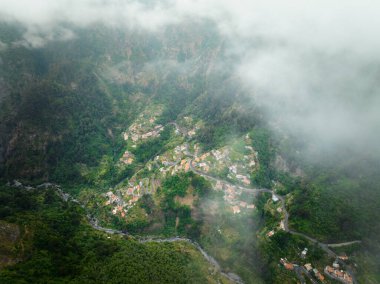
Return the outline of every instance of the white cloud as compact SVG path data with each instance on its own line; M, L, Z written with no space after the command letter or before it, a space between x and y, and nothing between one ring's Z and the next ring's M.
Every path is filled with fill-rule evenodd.
M368 0L355 1L321 0L269 0L265 1L251 0L177 0L149 1L154 4L145 4L141 1L127 0L53 0L0 0L0 14L2 19L9 21L13 20L23 23L27 28L24 38L31 47L42 46L46 40L69 39L75 36L68 31L61 30L58 34L66 36L57 37L57 28L62 21L85 27L99 21L111 26L145 29L153 32L167 25L200 18L212 20L219 28L221 35L226 38L227 46L226 55L238 55L241 63L234 65L235 72L251 90L257 102L267 107L269 118L288 128L298 129L311 137L324 137L327 143L343 143L354 140L360 142L361 146L377 138L374 133L380 119L378 112L380 108L378 74L376 66L380 63L380 37L378 36L380 27L380 2Z

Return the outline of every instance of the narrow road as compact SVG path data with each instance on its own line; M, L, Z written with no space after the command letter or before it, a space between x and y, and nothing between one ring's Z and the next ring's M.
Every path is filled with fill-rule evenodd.
M358 243L361 243L361 241L357 241L359 240L355 241L341 243L331 244L326 244L330 247L339 247L346 246Z
M190 163L190 170L199 175L207 179L220 182L239 189L245 192L251 193L256 195L260 193L266 192L276 196L280 200L282 211L284 215L283 222L285 231L291 234L300 236L305 238L311 242L316 244L331 257L337 257L336 253L332 251L329 247L338 247L350 245L362 242L358 240L333 244L327 244L319 242L318 240L303 233L289 229L289 212L286 210L285 197L277 194L273 190L265 188L250 188L233 184L219 178L195 169L193 165L193 159L197 157L189 151L189 145L186 141L186 150L185 154L191 158ZM211 256L196 242L188 238L174 237L169 238L159 239L154 238L138 239L139 243L157 242L155 243L172 242L176 242L181 241L189 243L196 247L207 261L224 276L233 282L238 284L242 284L243 282L237 274L223 272L219 263ZM97 219L88 215L87 216L89 222L94 229L110 234L129 235L127 232L101 227ZM295 271L297 276L302 283L305 283L303 273L310 279L312 283L316 283L304 267L298 265ZM84 208L84 206L68 194L63 192L59 186L55 185L59 195L61 196L64 201L68 201L70 199L79 204ZM176 122L169 122L168 125L174 125L177 131L187 139L187 131L180 128Z
M311 242L316 244L331 257L337 258L342 265L346 266L346 269L353 279L353 283L357 283L354 273L350 267L346 265L343 261L339 259L337 254L329 248L346 246L362 242L358 240L347 242L338 243L332 244L328 244L320 242L318 240L303 233L299 232L289 229L289 214L286 208L285 201L285 197L277 194L272 190L264 188L259 189L255 188L248 188L243 186L239 186L229 183L229 182L195 169L193 165L193 158L190 162L190 169L195 173L202 176L207 179L220 182L228 185L233 186L247 192L255 194L266 192L270 193L278 197L281 202L281 207L284 214L283 222L285 231L291 234L300 236L307 239ZM317 283L310 275L305 268L297 266L299 267L295 270L297 277L301 283L306 283L304 277L302 276L302 272L305 273L312 283Z
M221 265L210 255L201 247L199 243L190 239L181 237L161 238L141 238L131 235L127 232L120 231L115 229L107 228L100 226L97 218L87 214L86 216L91 227L96 230L109 234L113 235L117 235L130 236L135 238L138 242L143 243L156 242L154 243L177 242L186 242L192 245L201 253L205 260L217 270L220 274L228 279L234 283L238 284L242 284L244 283L241 278L237 275L233 273L228 273L223 271ZM44 187L46 188L51 186L55 188L58 195L66 202L70 201L80 205L83 209L86 207L76 199L69 194L64 192L58 185L52 184L44 184L39 187Z
M213 176L198 170L194 168L193 163L193 158L190 162L190 168L193 172L206 178L214 181L218 181L225 184L232 186L249 193L256 194L264 192L270 193L278 197L281 202L281 207L284 214L283 222L285 231L291 234L301 236L307 239L313 243L315 243L331 257L337 257L336 253L329 249L329 247L338 247L345 246L357 243L362 243L359 240L334 244L326 244L318 241L318 240L303 233L299 232L289 229L289 214L286 208L285 201L285 197L278 194L273 191L274 190L263 188L250 188L242 186L235 185L229 182Z

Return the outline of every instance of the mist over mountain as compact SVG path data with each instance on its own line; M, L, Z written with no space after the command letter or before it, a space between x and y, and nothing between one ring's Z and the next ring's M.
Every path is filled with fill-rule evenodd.
M264 3L253 1L242 1L235 3L228 1L159 1L154 3L147 1L55 1L51 4L44 1L2 1L3 20L20 23L24 29L21 42L15 43L33 47L40 47L51 41L64 41L72 39L77 35L69 28L61 23L69 23L82 28L100 22L111 27L122 27L128 29L142 29L149 33L156 33L166 26L183 24L190 19L194 21L209 20L209 23L217 26L225 46L224 50L225 56L232 58L224 68L232 69L236 79L247 86L256 103L264 106L268 116L275 126L284 128L294 134L309 138L314 147L348 147L356 151L371 150L371 155L379 153L377 130L380 122L377 110L379 106L378 85L378 51L380 43L376 36L376 24L379 20L376 13L377 4L367 1L340 4L336 1L320 1L316 3L301 1L293 1L289 4L279 1L271 1Z
M375 221L380 203L380 148L378 144L380 123L380 73L379 4L372 1L271 1L123 0L60 0L54 1L0 0L0 239L4 244L0 249L0 282L14 283L18 281L96 283L98 270L102 283L153 283L153 274L162 283L289 283L322 280L316 272L305 272L302 267L309 262L325 276L324 283L337 283L325 269L345 253L350 258L339 265L355 283L378 283L380 279L380 224ZM43 262L46 270L33 272ZM302 255L302 248L309 248L308 256ZM150 275L140 268L149 266ZM121 252L132 257L128 261Z

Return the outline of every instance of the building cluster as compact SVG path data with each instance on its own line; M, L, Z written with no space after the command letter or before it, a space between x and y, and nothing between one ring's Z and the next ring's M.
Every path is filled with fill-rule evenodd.
M160 125L161 124L155 126L152 128L145 128L143 124L138 124L134 123L129 127L128 131L123 134L124 139L125 141L132 140L133 143L137 143L137 142L146 140L149 138L155 138L160 136L160 132L162 132L164 128L164 126Z
M126 214L128 209L127 207L128 205L123 199L121 196L115 194L111 191L110 191L106 193L105 196L107 199L105 203L106 206L110 205L113 206L112 210L112 214L114 215L119 214L123 217L125 217Z
M341 269L339 263L337 259L332 265L333 266L326 266L324 270L325 274L330 277L343 283L347 284L351 284L353 283L353 279L351 275L347 272Z
M194 160L195 164L194 162L195 167L204 172L208 173L210 170L210 163L207 161L206 160L209 156L210 158L210 153L208 152L198 157Z
M343 254L345 255L340 256L333 262L332 266L326 266L323 273L333 279L345 284L350 284L354 283L353 278L347 271L343 271L339 263L340 261L344 266L344 262L341 260L346 260L348 259L347 255ZM301 268L304 270L306 276L315 284L315 279L319 280L320 282L324 282L325 276L315 267L313 267L311 263L304 264L303 268L297 264L291 263L285 258L280 258L280 262L284 267L285 269L289 270L293 270ZM301 253L301 258L305 258L308 251L306 247ZM271 231L266 235L271 236L274 234L274 231ZM298 275L300 271L298 269L297 273Z
M187 159L180 160L180 162L170 162L164 161L163 164L166 167L161 167L159 170L162 175L167 176L165 175L170 175L172 176L180 172L188 172L190 169L190 159L186 158Z
M246 174L253 170L256 165L257 155L252 146L246 145L243 152L235 151L233 146L227 146L217 149L212 150L203 154L199 156L197 152L197 145L194 146L195 155L199 157L194 160L194 166L200 170L204 172L216 174L224 173L227 169L227 177L231 180L238 182L247 186L251 183L249 174ZM250 144L250 140L245 139L245 143Z
M158 179L144 179L140 181L134 181L133 179L128 182L128 186L116 191L116 194L111 191L107 192L103 196L107 199L104 204L105 206L112 205L112 214L115 215L120 214L121 217L125 217L129 209L133 207L138 200L145 194L151 194L155 192L157 188L161 185L161 181Z
M229 150L227 148L223 148L219 150L212 150L211 152L212 156L217 160L215 161L221 161L227 159L229 154Z
M188 137L191 138L195 136L197 131L201 128L201 123L195 123L195 126L194 124L193 119L190 117L186 116L185 118L184 116L185 124L187 127L192 127L185 131L183 134ZM192 126L194 126L193 128Z
M233 180L236 180L247 186L251 184L249 175L245 175L238 173L238 172L247 170L245 169L247 168L243 165L233 164L232 165L228 167L229 173L227 176L229 178Z
M307 272L306 275L308 277L313 281L311 282L315 283L315 282L312 277L322 282L326 279L325 278L323 274L319 272L319 270L311 265L311 263L308 263L304 265L305 272ZM292 263L287 260L287 258L282 258L281 257L280 262L284 267L285 269L289 270L293 270L303 268L297 264Z
M295 265L287 260L286 258L281 258L280 261L281 264L283 264L284 268L288 270L294 270L294 267Z
M184 158L184 156L182 152L175 152L175 154L173 155L166 154L165 156L156 156L154 160L156 162L161 164L159 170L160 174L164 176L170 175L172 176L180 172L188 172L190 169L190 165L191 159L189 158ZM186 151L184 148L182 151Z
M161 183L162 182L158 179L154 179L154 178L150 179L146 178L139 181L136 181L133 177L128 183L127 187L120 190L122 192L123 196L127 198L133 198L129 200L129 204L135 203L134 198L135 196L140 197L145 194L153 194L160 185Z
M162 125L155 125L157 118L162 112L162 108L158 108L155 110L150 110L140 114L134 123L129 127L127 131L123 133L123 137L126 142L130 140L134 143L152 138L159 137L160 133L164 128ZM135 143L132 147L136 147Z
M239 214L243 209L247 209L251 210L256 208L254 204L250 204L244 201L239 201L239 196L241 195L242 191L241 189L233 185L226 183L224 183L218 180L215 184L214 187L215 190L224 192L224 200L231 205L231 209L234 214Z
M279 225L279 229L282 230L286 231L284 230L286 230L284 221L282 220L281 220ZM272 237L276 232L275 230L273 230L269 231L266 235L268 237ZM305 256L307 252L308 251L306 251Z
M257 151L255 151L253 147L246 144L245 149L250 152L249 153L248 155L244 155L244 160L248 162L247 163L250 168L254 168L256 166L256 162L258 155Z
M240 182L247 186L250 185L251 182L249 176L247 175L248 176L237 174L236 177Z
M323 282L325 279L324 275L319 272L317 268L313 268L311 264L312 263L308 263L304 265L304 266L308 273L311 273L309 274L314 275L315 278Z
M127 151L126 150L120 159L120 161L126 165L128 165L132 164L135 158L135 157L131 152Z

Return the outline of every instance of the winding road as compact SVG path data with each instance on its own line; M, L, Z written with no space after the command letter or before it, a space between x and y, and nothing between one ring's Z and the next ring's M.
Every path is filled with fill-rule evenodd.
M284 218L282 219L284 226L284 230L289 233L295 235L305 238L311 242L316 244L331 257L336 258L342 263L340 264L346 265L343 261L339 259L337 254L329 248L346 246L362 242L358 240L346 242L330 244L323 243L312 237L300 232L295 231L289 228L289 214L286 208L285 197L278 194L273 191L273 190L265 188L249 188L232 184L229 182L195 169L193 165L193 159L191 159L190 164L190 168L194 173L204 177L204 178L223 183L237 188L248 193L257 194L266 192L276 196L280 200L281 204L282 211L284 214ZM306 274L312 283L316 283L314 280L305 268L301 266L297 266L295 269L296 274L301 283L306 283L302 273ZM353 283L357 283L352 270L347 266L346 267L347 271L350 273L353 278Z
M280 200L282 211L284 215L282 220L284 225L284 230L291 234L300 236L305 238L311 242L316 244L330 256L336 258L337 254L330 249L331 248L350 245L362 242L357 240L355 241L345 242L333 244L328 244L320 242L318 240L303 233L295 231L289 228L289 214L286 208L285 197L274 192L273 190L265 188L250 188L233 184L227 181L198 170L194 168L193 163L194 163L193 159L197 157L189 151L189 145L186 141L186 150L185 155L191 158L190 163L190 170L196 174L201 176L207 179L220 182L224 184L232 186L241 190L255 195L266 192L276 196ZM178 237L164 238L153 238L155 237L143 238L135 237L140 243L157 242L155 243L173 242L177 242L179 241L186 242L194 246L211 265L225 277L231 281L238 284L242 284L243 282L239 276L233 273L227 273L223 271L220 264L201 247L199 243L187 238ZM109 228L105 228L99 225L99 221L91 215L87 214L87 217L90 224L94 229L109 234L125 235L132 236L125 232ZM66 202L70 200L85 208L85 206L68 194L63 192L61 188L57 185L49 184L44 184L40 186L49 186L53 185L56 188L59 195ZM306 274L310 280L314 283L312 278L303 266L296 266L295 269L296 274L302 284L306 282L302 274ZM177 131L187 139L185 130L180 128L176 122L170 122L169 125L174 125ZM349 271L352 276L353 276L353 272Z
M194 158L198 158L194 154L190 153L189 148L188 142L186 142L186 155L191 157L190 164L190 170L196 174L200 175L207 179L220 182L225 184L239 189L245 192L250 193L257 195L257 194L266 192L276 196L280 200L281 204L282 211L284 215L282 221L284 225L284 230L289 233L295 235L300 236L304 238L317 245L331 257L337 258L342 264L346 264L341 260L339 259L337 254L329 248L334 248L339 247L346 246L362 242L360 240L338 243L331 244L323 243L312 237L300 232L298 232L289 228L289 214L286 207L285 197L278 194L273 191L273 190L265 188L250 188L233 184L225 180L219 178L198 170L194 168ZM301 266L297 266L296 273L301 283L305 283L305 280L303 278L302 273L306 274L310 280L314 283L314 280L305 268ZM170 124L174 125L178 131L186 138L186 131L180 128L176 122L171 122ZM356 281L353 272L348 266L346 266L348 272L352 275L354 284Z
M248 193L257 194L265 192L270 193L278 197L281 202L281 207L284 214L283 222L285 231L295 235L301 236L305 238L314 243L317 243L323 250L327 252L330 256L337 257L337 255L328 248L331 247L338 247L350 245L362 242L358 240L333 244L327 244L320 242L316 239L305 234L293 230L289 228L289 214L286 208L285 201L285 197L278 194L273 191L273 190L265 188L249 188L242 186L238 186L231 183L198 170L194 168L193 164L194 160L190 160L190 169L195 173L204 177L204 178L209 179L223 183L237 188L243 191Z
M88 214L86 214L89 223L93 229L103 232L107 234L116 235L130 236L136 239L140 243L147 243L151 242L158 243L185 242L189 243L197 249L208 263L223 276L225 277L234 283L238 284L242 284L244 283L241 278L237 275L233 273L224 271L218 261L210 255L203 249L199 243L188 238L179 237L163 238L147 237L143 238L134 236L120 230L113 229L100 226L97 218ZM40 187L54 187L58 195L66 202L70 201L75 203L79 205L85 209L85 206L76 199L69 194L64 192L59 185L47 183L39 186Z

